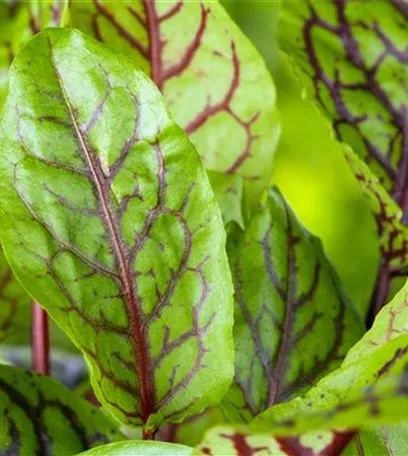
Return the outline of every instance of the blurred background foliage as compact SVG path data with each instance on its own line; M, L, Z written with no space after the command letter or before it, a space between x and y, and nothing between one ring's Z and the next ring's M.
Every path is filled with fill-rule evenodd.
M344 158L340 145L334 140L329 126L311 102L302 100L301 88L285 55L280 52L275 38L279 9L279 0L223 0L224 5L233 18L262 54L274 78L282 125L282 135L275 158L273 182L279 187L294 209L302 222L310 231L322 239L326 252L337 270L343 282L347 293L360 311L364 312L368 305L375 281L379 258L378 243L376 237L376 227L359 187Z

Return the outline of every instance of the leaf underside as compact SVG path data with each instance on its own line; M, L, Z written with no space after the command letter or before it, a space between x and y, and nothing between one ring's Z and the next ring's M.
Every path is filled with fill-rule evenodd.
M239 173L250 181L255 202L260 192L268 185L271 177L273 154L279 135L279 123L275 106L275 91L272 80L260 55L227 14L218 1L201 0L192 2L185 0L172 0L164 2L156 0L130 0L120 3L102 0L86 1L74 0L71 4L73 26L105 42L109 47L130 57L150 76L162 92L175 119L186 131L197 148L206 168L230 174Z
M126 59L116 55L93 39L75 31L58 29L46 31L33 40L16 59L10 73L10 91L2 123L5 135L0 172L3 198L0 202L1 233L5 250L16 274L33 297L45 307L81 350L90 366L92 382L98 399L122 421L134 425L149 422L149 427L156 428L164 421L177 421L218 401L228 387L232 374L232 285L225 252L225 235L219 210L199 158L184 133L169 117L160 94L147 78Z
M75 395L53 379L15 368L0 365L0 454L5 455L16 455L21 454L37 456L59 455L64 456L73 455L99 445L120 440L124 438L116 429L116 425L108 418L104 412L94 407L88 402Z
M264 208L252 217L245 232L236 229L228 250L235 283L235 317L234 332L236 368L234 385L223 401L234 420L248 421L272 405L289 399L338 366L350 347L360 338L364 331L354 309L346 297L332 267L324 254L320 241L303 228L277 189L272 189Z
M408 100L406 85L408 74L408 9L404 0L360 2L331 0L324 2L306 0L299 2L283 2L280 35L282 45L297 65L308 92L318 103L323 113L331 122L338 138L351 145L353 149L368 165L373 173L379 180L374 185L351 166L365 193L370 199L382 242L383 260L393 266L405 266L407 261L408 234L406 226L408 219ZM394 211L392 202L381 187L382 183L400 209L398 216L387 217Z

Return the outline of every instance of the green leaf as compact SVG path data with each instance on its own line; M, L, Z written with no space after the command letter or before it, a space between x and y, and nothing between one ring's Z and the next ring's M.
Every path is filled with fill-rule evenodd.
M6 260L2 251L0 249L0 343L9 343L13 341L13 337L21 332L28 331L31 319L30 314L30 298L22 288L14 276Z
M126 58L118 56L101 44L79 32L59 29L46 31L29 43L16 59L10 72L10 92L3 119L5 135L0 166L0 232L6 253L16 274L33 297L45 307L83 353L90 367L92 383L98 398L119 420L130 425L147 424L153 430L164 422L177 422L219 401L228 387L233 374L232 321L232 284L225 251L225 234L219 209L198 156L184 133L167 114L162 97L152 83Z
M279 136L280 128L275 103L275 88L264 62L254 47L233 22L217 0L188 1L184 0L172 0L164 2L156 0L127 0L121 3L102 0L84 2L80 0L73 0L72 5L72 22L73 26L105 42L114 50L130 57L149 75L161 90L175 119L186 131L197 148L207 169L233 174L238 173L249 181L253 199L256 203L260 193L270 182L274 150Z
M221 173L214 171L208 171L207 174L218 203L220 207L223 218L224 224L226 227L232 222L236 222L243 230L245 226L244 215L244 180L240 175L236 174L232 175Z
M252 217L245 232L236 229L235 236L229 247L230 262L235 282L235 318L234 331L236 368L234 385L223 401L233 421L248 421L272 405L284 401L301 392L320 377L336 368L349 349L363 334L364 330L359 318L344 293L338 278L323 251L320 241L306 230L298 221L279 191L271 189L265 207Z
M253 421L255 429L269 430L273 428L275 432L295 434L320 429L353 428L408 420L408 338L407 323L408 281L405 286L396 296L378 315L372 328L348 353L340 369L324 378L302 398L297 398L289 402L272 407Z
M116 430L117 425L110 420L102 411L94 407L88 402L78 397L52 378L39 375L19 369L0 365L0 453L5 455L14 454L40 456L49 454L65 456L74 455L80 452L108 442L121 440L125 438Z
M371 177L368 169L360 172L361 165L347 152L347 158L372 205L382 241L383 261L399 267L406 265L408 252L408 232L404 225L407 221L408 128L408 99L406 91L406 80L408 76L408 52L406 45L408 38L408 11L404 2L400 0L361 2L324 1L309 0L296 2L282 2L280 40L284 49L291 57L296 65L309 97L316 100L322 112L332 123L337 138L351 145L354 151L367 163L372 173ZM380 184L391 193L395 205Z
M31 0L26 2L22 2L9 0L0 0L0 111L7 96L8 76L8 69L15 56L29 39L35 34L42 29L49 26L58 26L62 25L66 22L68 11L68 0L48 0L45 2L42 0Z
M142 441L138 441L127 441L109 444L81 453L81 456L157 456L161 455L166 456L190 456L192 453L192 448L182 445L160 442Z
M389 426L385 426L377 428L361 430L351 444L346 448L342 454L344 456L367 455L387 455L391 456L408 454L408 425L405 423Z

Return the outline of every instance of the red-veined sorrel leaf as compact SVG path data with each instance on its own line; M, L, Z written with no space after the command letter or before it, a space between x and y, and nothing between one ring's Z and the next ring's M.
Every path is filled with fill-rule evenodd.
M252 216L245 232L237 229L228 250L235 283L235 315L234 332L236 367L234 384L224 400L225 405L236 421L248 421L272 405L286 400L312 384L321 376L336 368L348 350L363 334L363 328L356 313L345 296L334 270L325 256L320 241L303 228L277 189L271 189L265 206Z
M12 337L25 330L28 332L30 321L30 298L17 281L14 276L2 252L0 250L0 343L9 342Z
M97 41L78 32L56 29L47 31L31 41L15 60L10 73L10 90L2 123L5 137L2 148L0 203L1 234L6 253L16 274L33 297L42 304L82 351L91 368L92 382L99 400L122 421L132 425L144 423L152 430L165 421L177 421L220 400L232 378L232 285L225 252L225 234L219 210L199 158L184 132L169 117L160 94L151 82L124 57L118 56Z
M203 442L194 449L193 455L197 456L200 455L215 456L219 455L240 456L328 456L335 453L327 453L327 449L333 446L338 449L343 442L347 443L345 436L341 433L334 434L330 431L321 431L307 434L297 437L272 437L272 435L256 433L244 428L229 426L225 426L212 429L207 433Z
M5 455L62 456L73 455L99 445L124 439L123 435L117 430L117 424L107 417L105 413L77 396L55 380L20 369L6 366L0 366L0 454Z
M42 29L48 26L56 26L65 25L68 9L68 0L50 0L46 2L41 0L19 1L14 1L0 0L0 110L3 105L7 94L8 72L9 67L15 55L31 37Z
M408 234L403 225L408 223L408 96L406 90L406 83L408 76L408 10L404 0L398 0L361 2L328 0L324 2L307 0L296 2L287 1L282 3L280 35L282 45L298 66L308 94L317 101L323 113L332 123L336 134L339 139L351 145L355 152L366 161L371 170L380 180L374 187L357 173L357 177L370 201L374 201L374 213L379 229L382 242L383 264L387 268L390 257L394 266L402 267L406 265L408 250ZM390 200L384 189L379 189L381 182L401 209L398 217L392 216L390 221L386 215L395 209L389 208ZM377 294L387 294L381 290L377 290ZM381 296L383 303L387 296Z
M303 397L294 399L286 403L277 405L267 410L253 421L254 429L266 432L272 429L274 433L297 434L322 429L346 428L351 430L374 425L383 425L408 419L408 357L407 304L408 282L391 302L378 315L373 326L357 344L351 348L339 369L325 377Z
M170 443L146 441L138 441L126 441L108 444L85 452L77 456L191 456L193 449L186 446Z
M71 5L73 26L100 39L113 49L130 57L149 74L162 92L175 119L186 131L197 148L207 169L230 173L238 173L250 180L254 198L270 183L273 155L279 134L279 124L275 107L275 90L271 78L261 57L249 41L232 21L217 0L190 1L186 0L126 0L120 3L110 0L74 0Z

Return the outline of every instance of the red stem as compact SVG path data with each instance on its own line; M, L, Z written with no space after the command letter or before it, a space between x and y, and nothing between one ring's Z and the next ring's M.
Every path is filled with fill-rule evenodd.
M33 300L32 305L31 347L32 353L32 367L33 371L46 375L50 374L49 344L48 315L39 304L34 301Z

